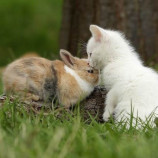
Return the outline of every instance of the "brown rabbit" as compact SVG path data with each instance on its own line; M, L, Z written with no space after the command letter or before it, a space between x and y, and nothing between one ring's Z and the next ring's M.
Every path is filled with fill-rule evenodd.
M22 58L15 61L10 64L6 69L3 75L4 91L6 94L10 93L14 93L19 94L27 99L30 99L36 101L40 100L47 101L51 101L56 96L59 101L59 103L68 108L72 105L76 103L80 100L88 96L92 92L94 88L97 84L99 79L99 75L98 70L92 69L87 63L87 59L80 59L71 55L68 51L64 50L60 50L60 56L63 61L57 60L51 61L47 59L39 57Z
M38 53L34 52L26 52L23 56L19 57L22 58L35 57L39 57ZM0 67L0 75L4 73L2 72L4 72L6 67L4 66L5 67Z

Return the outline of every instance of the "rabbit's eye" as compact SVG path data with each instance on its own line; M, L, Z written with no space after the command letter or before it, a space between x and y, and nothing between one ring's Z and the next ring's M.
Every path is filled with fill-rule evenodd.
M93 70L88 70L88 73L93 73Z

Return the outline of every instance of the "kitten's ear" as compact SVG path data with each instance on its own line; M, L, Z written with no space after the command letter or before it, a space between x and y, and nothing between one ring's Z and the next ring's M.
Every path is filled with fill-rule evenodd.
M73 67L74 64L76 60L69 52L63 49L60 49L60 56L62 60L67 66L72 67Z
M100 42L102 38L102 34L98 26L94 25L90 25L90 28L89 28L91 32L93 37L94 37L96 41Z

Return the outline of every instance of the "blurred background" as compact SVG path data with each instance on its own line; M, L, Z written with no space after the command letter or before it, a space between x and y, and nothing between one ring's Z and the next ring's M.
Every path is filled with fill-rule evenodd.
M2 66L13 60L26 52L34 51L45 57L52 58L57 54L59 47L59 33L61 22L62 4L62 0L0 0L0 66Z
M90 36L89 27L90 24L96 24L104 28L117 29L124 32L127 37L135 47L146 64L154 66L158 63L158 0L133 0L135 1L127 0L0 0L0 66L4 65L16 58L27 52L33 51L39 53L41 56L53 59L58 57L59 48L64 48L68 50L73 54L79 56L86 56L86 43Z

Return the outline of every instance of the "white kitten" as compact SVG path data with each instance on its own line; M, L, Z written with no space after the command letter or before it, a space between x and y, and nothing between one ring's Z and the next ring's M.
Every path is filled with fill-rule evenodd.
M103 116L103 120L107 121L112 113L113 115L114 113L116 121L126 120L130 120L131 108L134 117L139 118L143 121L147 121L153 112L158 115L158 108L157 110L158 102L158 74L153 70L144 66L133 48L130 44L125 38L124 35L117 31L105 30L95 25L90 25L90 29L92 36L89 41L87 47L87 51L90 65L97 68L101 70L102 81L105 87L108 91L107 97L105 103L105 110ZM136 119L134 119L132 125L135 126L136 124ZM151 125L154 125L153 120L154 122L154 117L152 117Z

